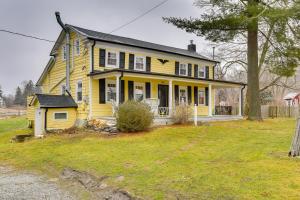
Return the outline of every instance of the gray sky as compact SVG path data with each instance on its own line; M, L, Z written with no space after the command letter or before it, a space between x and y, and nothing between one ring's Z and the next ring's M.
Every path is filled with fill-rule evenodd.
M6 29L52 40L56 40L61 29L56 21L54 11L60 11L64 23L75 25L102 32L109 32L119 26L124 24L139 15L161 2L161 0L77 0L0 0L0 29ZM53 44L0 32L0 83L5 94L14 93L15 89L24 80L32 80L36 82L50 57L49 54ZM169 0L169 1L137 21L129 25L114 33L116 35L124 36L147 41L181 48L185 48L192 38L197 45L198 52L204 52L208 53L212 50L203 39L187 33L173 26L162 21L163 16L197 17L200 13L199 9L193 6L194 0Z

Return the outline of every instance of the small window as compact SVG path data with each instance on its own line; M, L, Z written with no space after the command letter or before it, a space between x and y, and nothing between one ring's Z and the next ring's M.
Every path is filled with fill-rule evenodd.
M145 58L143 57L136 56L135 59L135 70L144 71L145 71Z
M66 90L66 86L64 85L65 84L61 85L61 95L64 95Z
M66 49L66 45L63 45L62 50L62 60L66 60L66 52L67 54Z
M201 78L205 78L205 67L199 67L198 73L198 77Z
M135 83L134 95L134 99L137 101L142 101L144 98L144 84L142 83Z
M76 88L77 102L81 102L82 100L82 81L78 81L77 84Z
M74 49L75 55L80 55L80 40L78 39L77 38L74 42Z
M199 98L198 103L200 105L204 105L205 103L205 92L203 90L199 90L198 97Z
M187 103L187 88L185 87L180 87L179 90L179 97L180 103L184 103L183 104Z
M185 64L180 64L179 67L179 75L187 76L187 65Z
M115 52L113 52L107 51L107 65L111 67L117 67L118 65L117 53Z
M67 113L65 112L62 112L58 113L54 113L54 119L57 120L66 120L67 118Z
M116 85L115 81L109 80L107 81L106 90L106 102L109 102L116 101Z

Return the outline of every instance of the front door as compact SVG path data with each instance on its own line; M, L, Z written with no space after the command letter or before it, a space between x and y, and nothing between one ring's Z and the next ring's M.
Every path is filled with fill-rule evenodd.
M159 107L159 111L158 111L160 115L168 115L169 111L168 113L169 99L168 101L169 97L169 86L167 85L158 85L158 91Z

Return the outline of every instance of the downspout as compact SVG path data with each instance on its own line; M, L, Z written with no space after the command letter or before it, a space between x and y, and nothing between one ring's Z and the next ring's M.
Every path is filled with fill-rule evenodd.
M91 47L91 55L92 53L91 58L91 71L93 74L94 70L94 49L96 42L97 41L93 40L93 43Z
M56 18L58 23L62 28L65 31L66 35L66 91L70 91L70 34L69 30L66 26L61 20L60 14L59 12L55 12Z
M121 84L122 86L121 81L121 80L123 77L123 72L122 70L121 75L119 78L119 85L120 83L119 88L121 88ZM121 94L121 89L119 89L119 105L121 102L120 103ZM125 99L124 100L125 102Z

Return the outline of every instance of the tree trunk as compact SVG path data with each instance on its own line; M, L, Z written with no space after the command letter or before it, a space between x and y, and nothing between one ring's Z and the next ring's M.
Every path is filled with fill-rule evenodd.
M261 113L261 106L259 94L259 78L258 57L258 24L257 19L254 19L250 25L248 27L248 39L247 43L248 51L248 72L247 76L248 82L248 98L249 108L248 119L251 120L262 120Z

